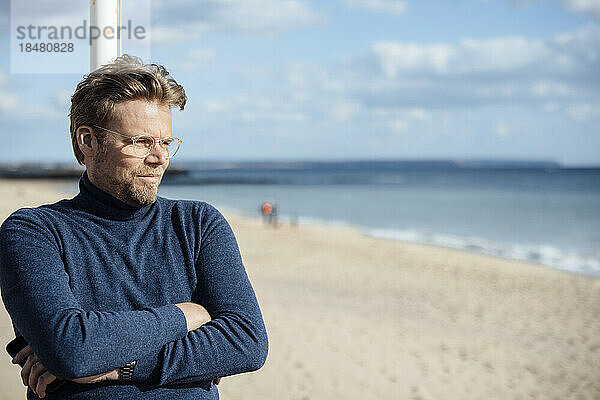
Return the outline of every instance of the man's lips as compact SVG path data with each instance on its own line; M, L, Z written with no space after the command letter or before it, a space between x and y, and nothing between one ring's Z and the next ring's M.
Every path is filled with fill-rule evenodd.
M160 175L150 174L146 174L148 175L138 175L138 178L150 183L158 183L160 180Z

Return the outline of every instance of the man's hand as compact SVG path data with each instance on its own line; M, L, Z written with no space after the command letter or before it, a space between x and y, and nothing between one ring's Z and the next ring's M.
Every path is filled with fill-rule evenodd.
M186 319L187 327L188 332L195 330L199 328L203 325L210 321L211 321L211 317L207 310L201 305L196 303L190 302L183 303L174 304L181 309L184 314Z
M21 377L24 385L29 387L41 398L45 398L47 386L58 378L47 371L33 351L33 350L28 344L11 360L15 364L19 364L24 361L26 361L21 371ZM119 372L116 368L115 370L92 376L74 379L74 382L83 384L94 383L110 380L119 380Z
M40 398L44 398L46 394L46 390L48 385L57 379L54 375L47 371L45 367L41 363L29 345L27 345L13 358L12 362L15 364L19 364L24 361L26 361L21 371L21 376L23 384L30 387Z

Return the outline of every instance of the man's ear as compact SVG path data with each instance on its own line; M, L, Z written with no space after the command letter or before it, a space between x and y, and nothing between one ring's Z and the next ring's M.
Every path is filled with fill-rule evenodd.
M98 149L98 143L96 138L91 127L86 125L81 125L83 126L78 127L76 131L77 145L78 143L79 148L86 158L93 158L96 153Z

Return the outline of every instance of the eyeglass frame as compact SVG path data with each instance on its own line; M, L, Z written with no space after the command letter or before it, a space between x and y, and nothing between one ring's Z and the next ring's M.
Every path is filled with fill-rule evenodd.
M136 141L143 137L147 137L152 138L153 142L152 146L145 155L142 156L134 154L132 156L140 158L144 158L151 154L155 147L157 143L164 145L164 139L172 139L178 143L177 149L175 151L172 155L168 154L167 150L167 159L172 159L181 146L182 140L176 137L171 136L167 138L155 138L150 135L142 135L132 136L126 135L116 131L111 130L107 128L96 125L92 125L92 127L101 129L109 132L115 134L128 138L132 140L132 144L135 150Z

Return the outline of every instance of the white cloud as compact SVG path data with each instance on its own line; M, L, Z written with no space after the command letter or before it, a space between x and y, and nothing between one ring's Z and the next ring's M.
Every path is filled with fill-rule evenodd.
M66 25L70 25L75 21L80 24L85 18L89 23L89 2L83 2L79 0L45 0L43 1L12 1L10 5L11 9L11 18L15 21L22 21L36 25L53 25L57 26Z
M403 73L416 73L431 72L437 74L485 72L512 70L533 65L548 58L550 51L542 41L528 39L521 37L509 37L507 38L483 39L464 39L458 45L446 44L431 44L423 45L414 43L392 42L375 42L372 47L386 76L394 78Z
M408 122L406 120L399 118L392 118L394 119L389 119L385 121L384 120L384 125L391 130L397 132L403 132L407 130L409 126Z
M55 92L55 102L58 107L64 108L68 108L70 107L71 97L73 93L73 90L65 89L60 89Z
M344 0L345 4L353 8L359 8L367 10L372 12L383 13L387 13L395 15L401 15L407 12L407 7L406 2L402 1L394 0Z
M249 35L261 35L274 36L280 33L312 25L323 21L323 17L303 2L298 0L172 0L168 1L157 1L153 4L155 21L151 37L158 42L163 43L170 40L189 41L197 39L198 35L209 32L231 33Z
M57 103L49 104L30 103L23 100L16 92L15 87L6 87L9 82L4 72L0 70L0 116L17 120L22 119L27 120L54 121L65 117L64 110L60 110Z
M544 103L542 107L545 112L552 113L562 113L574 120L578 122L587 122L596 119L600 119L600 98L595 102L586 102L584 101L567 103L551 102Z
M60 112L57 108L50 105L38 104L24 104L22 100L17 95L2 93L0 91L0 114L15 119L46 121L55 121L66 117L64 112Z
M18 110L18 98L15 94L2 93L0 96L0 110L4 113L12 113Z
M203 102L203 109L209 113L213 114L220 113L224 113L230 110L230 105L227 103L223 101L212 100L208 100L208 101Z
M544 104L543 105L544 112L545 111L549 113L554 113L560 110L560 106L558 103L554 102L548 102Z
M571 11L584 14L589 14L598 19L600 19L600 0L560 0L566 8ZM518 7L532 5L530 4L539 3L544 0L510 0L511 4Z
M282 77L290 85L291 91L288 97L291 102L295 103L298 108L306 111L306 113L327 122L338 123L346 123L360 116L364 109L360 101L349 95L348 91L351 87L352 77L347 76L350 71L330 71L319 67L296 63L289 63L285 68Z
M20 104L17 113L17 118L21 118L29 120L52 121L62 120L60 119L66 120L67 118L64 112L60 111L55 108L42 104L30 104L26 105Z
M556 66L565 71L584 68L591 65L595 76L600 62L600 26L596 25L590 25L574 31L559 35L548 43L549 46L554 50L555 62Z
M442 74L446 73L449 68L449 61L454 57L455 49L447 45L421 45L413 43L404 43L385 41L380 42L375 42L372 47L379 58L382 67L386 76L393 78L402 72L422 71L424 70Z
M226 120L241 121L250 123L261 122L284 122L288 123L301 122L308 119L307 115L296 103L290 102L282 102L277 99L266 96L239 95L233 98L225 100L208 100L203 102L203 110L215 118Z
M338 71L332 72L314 66L303 64L293 64L291 63L286 66L284 73L284 79L298 90L312 90L316 89L339 94L343 94L346 89L346 84L342 77L343 74Z
M498 137L505 138L509 133L509 129L505 122L503 121L497 121L494 125L494 129L495 133Z
M184 42L199 36L209 30L204 26L200 24L194 26L189 26L184 29L175 29L167 25L163 25L153 26L151 32L151 39L153 44L162 45L170 45L173 43L179 43Z
M576 120L581 122L585 122L593 119L600 118L600 104L584 103L579 103L571 105L567 108L567 112L570 117Z
M567 8L573 11L581 13L588 13L596 18L600 19L600 0L563 0L563 1Z
M514 69L533 65L548 56L548 50L543 42L538 40L532 40L521 37L504 37L506 38L482 39L464 39L457 47L455 55L459 71L464 72L470 72L493 71Z
M510 136L520 131L520 126L516 123L510 123L503 120L499 120L494 123L493 127L493 131L495 135L501 139L505 139Z
M360 111L360 106L357 102L353 101L341 101L331 105L330 113L333 119L337 122L347 122L356 116Z
M330 69L304 64L290 64L284 69L283 78L292 87L288 97L299 110L304 110L306 114L332 121L364 120L372 116L375 123L397 132L409 129L416 123L428 121L431 115L439 110L455 111L469 107L502 106L536 107L542 110L549 110L548 104L558 105L551 111L567 114L580 120L595 115L583 106L567 108L566 104L595 103L600 101L600 77L597 73L600 63L600 57L593 56L600 42L600 27L586 27L545 40L511 36L485 39L465 39L452 43L425 44L387 41L373 42L369 53ZM491 123L494 128L493 132L502 137L510 132L509 127Z
M501 83L499 84L494 82L482 85L478 85L472 89L472 93L481 101L489 100L496 101L500 99L509 99L513 97L519 93L521 88L517 84L513 83Z
M550 102L585 102L600 97L600 44L600 26L592 25L545 40L511 36L485 39L464 39L454 43L424 44L388 41L372 43L370 58L357 59L355 71L365 71L365 65L370 65L370 72L362 72L362 76L346 83L345 92L356 94L370 107L449 107L456 108L468 105L516 104L537 104L541 107ZM581 111L574 115L587 115Z
M417 122L422 122L430 120L430 113L424 109L420 108L405 108L389 109L377 108L372 111L373 117L377 124L385 127L394 132L404 132L406 131Z
M214 50L210 48L196 48L191 50L187 53L186 58L177 65L178 69L187 72L196 72L209 66L213 66L216 61L216 56Z
M415 120L422 120L420 121L428 120L430 117L430 113L427 111L423 109L419 108L409 108L404 111L407 116Z
M536 82L532 83L531 87L531 91L535 96L542 97L562 97L566 96L575 95L576 91L570 86L565 83L545 80L541 80Z

